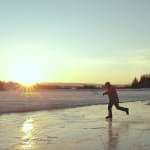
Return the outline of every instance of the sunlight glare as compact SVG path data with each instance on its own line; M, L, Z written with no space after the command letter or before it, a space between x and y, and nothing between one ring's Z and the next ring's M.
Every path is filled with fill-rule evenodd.
M28 119L30 120L25 121L22 127L22 131L25 133L30 132L33 128L33 123L32 125L33 120L32 119Z
M34 119L30 118L26 120L23 124L21 129L23 133L22 141L23 141L21 145L21 149L29 149L33 148L34 144L35 143L31 140L33 137L33 128L34 130L33 126L34 128L33 124L33 120Z
M13 68L10 72L10 76L11 80L16 81L20 83L25 86L32 86L34 84L43 80L43 73L42 68L40 71L40 68L38 66L31 63L32 64L28 63L30 64L25 64L15 65L15 67L13 67Z

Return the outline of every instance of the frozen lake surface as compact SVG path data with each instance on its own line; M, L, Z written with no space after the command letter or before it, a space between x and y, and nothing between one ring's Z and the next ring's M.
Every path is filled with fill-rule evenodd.
M68 108L81 106L85 106L102 104L106 104L108 101L108 97L106 96L102 96L103 91L101 90L50 90L48 91L30 91L26 92L20 91L4 91L0 92L0 113L15 112L24 112L42 110L48 110L62 108ZM137 101L150 100L150 89L121 89L123 90L118 90L118 94L121 102Z

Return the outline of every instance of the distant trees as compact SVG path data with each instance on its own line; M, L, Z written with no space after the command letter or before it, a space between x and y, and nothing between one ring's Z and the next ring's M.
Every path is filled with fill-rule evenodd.
M80 89L78 90L83 89L100 89L101 87L97 85L93 84L76 84L78 85L70 84L59 84L39 83L40 84L36 84L32 87L34 87L34 90L43 90L60 89ZM141 75L141 78L140 76L139 80L135 77L130 85L127 85L119 86L119 88L150 88L150 74L143 74L145 75ZM18 90L22 89L23 86L21 84L14 82L10 82L0 81L0 91L9 90L13 90L20 89Z
M18 89L19 88L19 84L14 82L10 82L0 81L0 91L10 90L14 89Z
M139 83L137 78L135 77L133 81L132 82L131 87L135 88L139 88Z
M68 84L64 85L54 84L50 84L46 83L48 84L36 84L34 88L40 90L44 90L59 89L80 89L78 90L83 89L99 89L100 87L96 85L92 84L88 84L74 85Z
M136 76L132 82L131 87L134 88L150 88L150 74L144 74L146 75L142 75L139 80L138 82L138 78L137 80Z
M0 90L3 90L4 89L4 85L5 83L1 81L0 82Z

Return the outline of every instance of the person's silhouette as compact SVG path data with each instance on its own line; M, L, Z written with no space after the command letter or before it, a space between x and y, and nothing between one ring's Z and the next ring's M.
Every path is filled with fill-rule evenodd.
M108 108L108 117L107 115L106 119L111 118L112 118L112 106L115 105L116 109L123 111L125 111L128 116L129 114L129 109L124 107L119 106L119 100L117 92L115 87L111 85L111 83L110 82L106 82L105 85L105 86L107 90L107 91L102 94L104 95L108 95L109 99Z

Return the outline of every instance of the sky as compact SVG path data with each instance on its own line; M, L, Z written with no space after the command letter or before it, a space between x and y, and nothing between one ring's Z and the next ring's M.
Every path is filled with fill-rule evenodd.
M104 83L106 80L116 84L127 84L131 82L135 76L138 77L143 74L149 73L150 67L150 14L150 0L68 0L0 0L0 80L6 81L15 81L27 83L38 82L73 82L96 83Z

